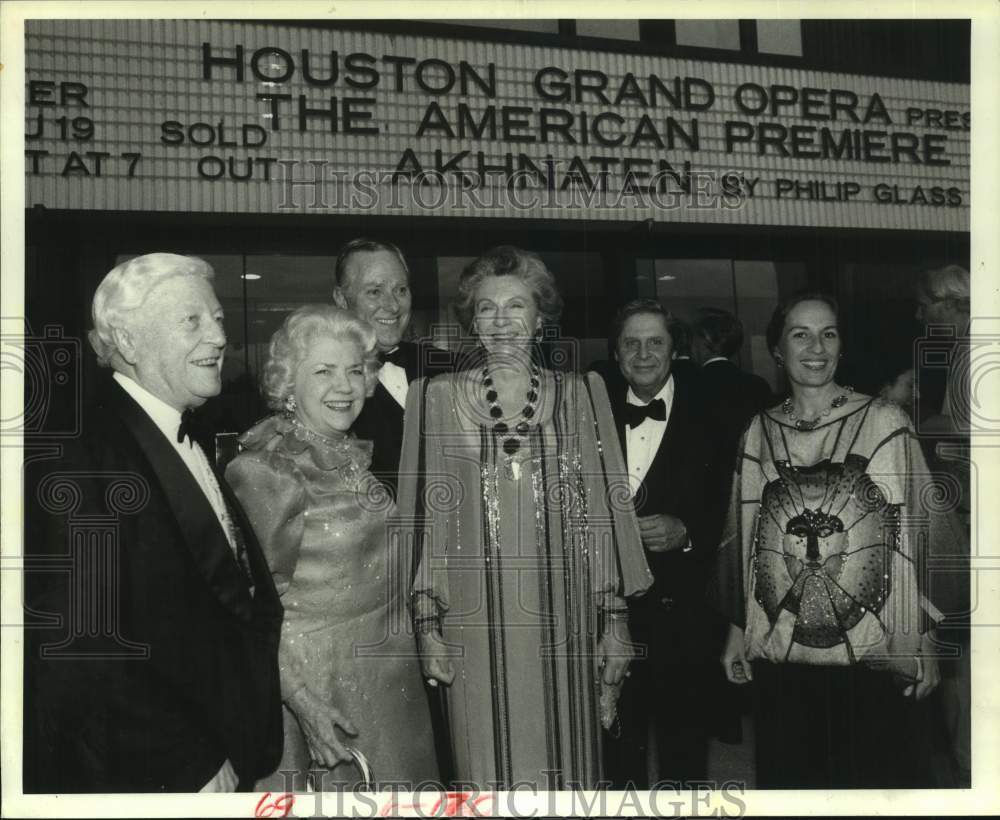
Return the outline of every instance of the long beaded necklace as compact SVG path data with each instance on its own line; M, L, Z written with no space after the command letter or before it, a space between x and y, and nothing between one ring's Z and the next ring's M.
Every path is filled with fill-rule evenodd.
M825 418L829 417L832 411L846 404L850 395L854 393L854 387L846 386L843 393L836 396L832 401L829 407L822 411L819 416L811 420L806 420L794 414L793 407L792 397L785 398L781 406L782 411L794 425L796 429L803 431L810 431L816 428Z
M507 423L503 421L505 414L498 400L498 394L487 367L483 371L483 385L486 391L486 399L489 405L489 413L493 421L493 433L502 439L503 461L504 474L510 480L519 480L521 472L519 462L515 457L527 436L530 428L530 420L535 416L540 384L540 375L537 367L532 366L529 382L529 388L526 394L527 403L521 410L521 417L512 430Z

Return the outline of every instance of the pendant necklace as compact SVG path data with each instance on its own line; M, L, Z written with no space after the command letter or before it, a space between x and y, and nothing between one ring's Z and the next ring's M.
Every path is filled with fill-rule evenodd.
M520 461L515 458L528 434L531 421L535 414L539 392L540 376L537 367L532 366L529 388L526 394L527 404L521 409L520 418L512 430L504 420L504 412L498 401L498 394L487 367L483 371L483 385L485 389L490 415L493 420L493 433L503 441L501 445L504 455L502 462L505 476L509 480L519 480L521 474Z
M844 392L836 396L832 401L829 407L822 411L818 416L811 420L804 419L794 414L792 397L786 397L781 406L782 411L794 425L797 430L804 431L814 430L825 418L829 417L832 411L843 406L854 391L854 387L848 386L843 388Z

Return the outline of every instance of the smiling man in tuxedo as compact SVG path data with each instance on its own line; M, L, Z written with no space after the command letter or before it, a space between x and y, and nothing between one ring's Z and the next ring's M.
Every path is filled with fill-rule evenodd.
M282 735L277 653L282 610L263 555L238 501L190 435L190 412L221 391L220 373L225 345L222 310L211 285L212 270L203 260L156 252L127 261L106 275L94 296L92 342L101 363L114 371L100 389L98 402L81 416L81 436L67 443L61 457L31 461L25 470L26 555L64 570L26 578L26 603L36 616L49 617L49 624L26 630L24 786L31 792L186 792L246 790L278 764Z
M375 442L371 470L395 498L402 445L404 411L408 386L415 379L449 371L452 367L452 357L447 351L425 344L418 344L404 340L411 319L412 303L409 269L401 250L391 243L361 238L347 243L340 251L336 262L333 301L371 324L376 330L379 356L383 363L379 373L379 382L372 397L368 399L353 428L357 437Z
M705 699L705 677L713 662L704 596L708 561L716 548L715 527L705 514L705 480L711 457L709 439L699 419L688 385L675 379L671 373L672 347L669 315L657 301L642 298L626 304L617 315L612 332L616 359L627 386L609 393L626 462L634 502L649 566L654 575L654 586L645 596L631 603L629 619L633 640L646 648L647 657L636 661L621 697L621 738L609 741L609 773L617 786L647 786L647 773L653 780L692 784L706 777L707 736L712 704Z

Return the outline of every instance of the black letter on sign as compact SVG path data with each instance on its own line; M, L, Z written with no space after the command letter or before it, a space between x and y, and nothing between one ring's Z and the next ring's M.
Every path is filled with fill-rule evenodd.
M290 79L295 70L294 60L288 52L276 47L264 47L254 52L251 59L251 69L255 76L262 82L269 81L283 83ZM261 71L259 65L260 58L266 55L274 55L284 60L284 72L278 75L268 74ZM282 67L276 63L272 63L269 67L276 71Z
M203 79L208 80L212 79L212 66L226 66L235 67L237 81L243 81L244 77L244 71L243 60L244 52L242 44L236 46L236 56L232 58L213 56L211 52L211 44L207 42L203 42L202 47L203 69Z
M86 176L90 176L90 171L82 159L77 152L73 151L69 155L60 176L67 176L74 172L81 172Z
M310 53L308 49L301 49L302 72L304 78L309 85L318 86L328 86L336 83L338 76L338 51L331 51L329 55L329 76L325 78L317 78L311 73L310 62Z

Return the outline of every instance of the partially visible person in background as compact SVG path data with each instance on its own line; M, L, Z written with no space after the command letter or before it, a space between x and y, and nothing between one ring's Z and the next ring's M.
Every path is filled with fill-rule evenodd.
M229 464L226 475L247 511L263 548L285 610L279 653L284 719L284 752L276 772L258 784L258 790L287 791L305 789L309 769L328 769L323 784L350 786L360 781L346 744L354 745L370 763L379 782L419 783L438 780L430 719L405 600L409 576L408 556L388 543L387 518L393 505L369 471L373 444L354 436L353 425L377 379L376 334L372 327L343 310L324 304L296 309L272 338L261 386L274 413L242 436L244 451Z
M932 470L950 476L957 488L955 503L956 511L965 528L965 554L969 555L969 540L971 536L971 481L970 466L972 401L970 378L970 354L971 284L969 271L957 264L923 271L918 279L916 319L924 323L928 339L954 337L941 404L930 406L920 396L918 430ZM941 633L945 638L958 644L960 655L943 663L942 700L947 728L951 740L956 786L967 786L971 780L971 663L967 618L959 618Z
M452 358L448 352L435 347L405 340L413 312L409 269L401 250L390 242L359 238L349 242L340 249L336 262L333 298L335 304L372 325L377 335L377 354L382 363L374 393L366 403L355 424L355 431L359 438L372 441L374 445L371 471L395 497L403 433L404 410L409 383L422 376L430 376L451 370Z
M678 318L671 318L669 325L669 331L673 346L673 360L671 366L671 372L675 379L692 385L699 376L699 367L692 357L692 331L688 323Z
M771 388L763 378L746 372L733 361L743 347L744 331L741 321L730 312L715 308L699 308L692 330L691 341L692 357L700 368L699 394L705 410L713 424L734 443L755 413L768 406L771 396Z
M715 308L700 308L693 327L691 347L694 360L701 369L697 383L697 400L717 442L709 477L710 496L708 500L713 514L721 519L724 515L737 454L739 439L753 416L770 403L771 390L767 382L760 377L743 371L734 361L743 345L744 336L742 324L734 314Z
M925 417L921 419L920 430L927 433L959 433L969 431L970 415L970 401L968 377L969 360L967 340L963 345L960 340L969 336L971 309L970 273L956 264L924 271L918 281L916 318L928 328L949 329L957 343L950 362L944 398L940 407L927 408Z

